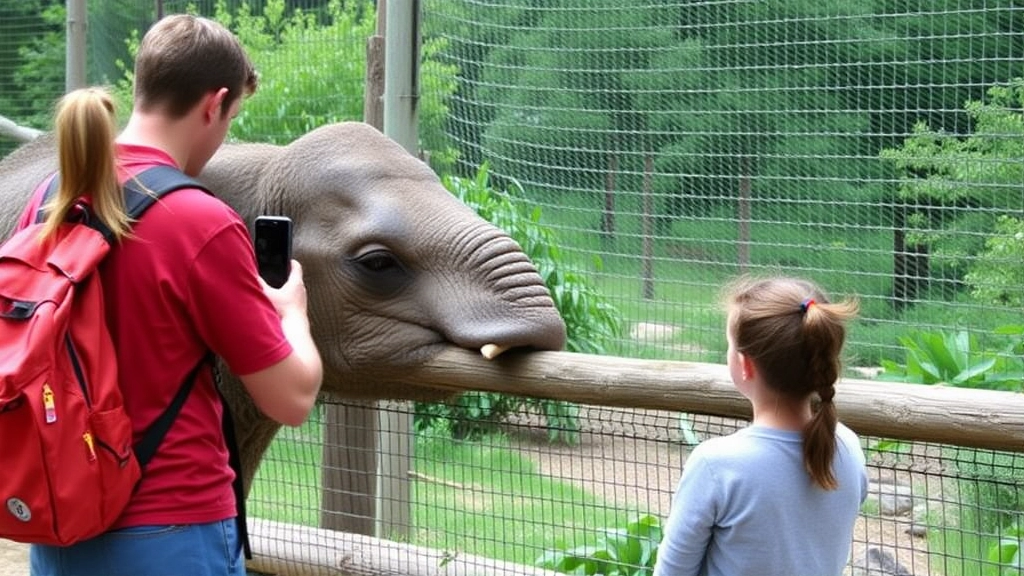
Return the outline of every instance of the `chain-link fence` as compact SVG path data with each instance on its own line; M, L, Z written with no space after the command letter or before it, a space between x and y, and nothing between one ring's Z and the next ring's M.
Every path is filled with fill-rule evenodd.
M602 345L608 355L722 363L725 349L718 288L738 272L783 272L814 278L833 293L858 295L863 317L852 327L849 364L868 370L891 361L899 375L913 377L907 349L941 365L946 381L1020 389L1020 327L1024 313L1024 77L1024 7L1013 1L808 2L559 0L539 1L424 0L420 140L438 171L472 177L486 170L491 186L541 213L540 222L554 232L563 270L580 273L613 308L624 329ZM549 444L534 412L511 411L493 433L458 442L440 433L458 425L423 428L407 440L414 445L414 513L403 541L434 549L531 565L544 550L598 542L600 527L623 527L643 513L663 516L689 442L733 431L738 423L713 418L583 407L578 445ZM233 127L233 139L286 142L322 123L361 118L367 38L377 25L374 3L308 0L104 2L89 2L88 82L117 85L124 99L134 40L158 14L194 8L227 22L250 47L263 83ZM1021 542L1021 454L866 438L876 494L858 526L853 560L889 555L912 574L1014 574L1012 544ZM46 128L51 104L64 91L64 22L60 2L0 0L0 115L23 125ZM273 445L252 495L254 515L284 523L322 525L320 419L286 433ZM0 152L15 144L0 139Z

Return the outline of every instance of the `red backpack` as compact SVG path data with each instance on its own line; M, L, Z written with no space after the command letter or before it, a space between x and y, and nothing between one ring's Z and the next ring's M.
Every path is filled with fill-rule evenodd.
M55 234L43 242L39 237L42 224L38 222L16 233L0 247L0 468L0 537L26 543L68 545L97 535L109 529L121 514L141 476L142 469L155 452L188 395L202 362L187 376L171 404L146 433L139 444L133 447L131 423L124 409L114 348L106 323L103 293L97 267L111 247L111 233L82 207L80 221L63 223ZM163 166L146 170L125 186L126 207L131 218L138 219L159 197L179 188L206 188L174 168ZM47 197L56 189L51 181Z

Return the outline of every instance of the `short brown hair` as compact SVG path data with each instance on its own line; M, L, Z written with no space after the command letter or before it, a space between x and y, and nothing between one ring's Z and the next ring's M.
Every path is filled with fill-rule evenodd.
M180 118L196 105L206 93L222 88L228 88L228 93L221 108L224 114L238 98L252 94L257 89L258 79L252 63L236 36L219 23L202 17L184 14L175 14L164 17L153 25L143 38L136 59L134 71L134 96L137 108L146 112L160 109L173 118Z

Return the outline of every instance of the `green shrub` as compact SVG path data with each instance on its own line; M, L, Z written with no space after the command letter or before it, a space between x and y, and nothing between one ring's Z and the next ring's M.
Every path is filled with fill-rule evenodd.
M987 551L987 559L977 557L986 553L970 552L966 546L962 551L968 561L987 561L1001 565L1001 575L1019 575L1020 522L1024 511L1024 492L1019 481L1020 472L1024 467L1024 455L1019 453L949 447L944 449L944 458L955 465L960 504L958 533L970 533L978 539L980 551ZM945 384L962 387L1021 391L1024 387L1024 372L1021 368L1020 356L1024 351L1024 325L1009 325L996 329L995 335L1006 339L1004 347L996 351L980 349L975 338L962 331L941 333L920 331L898 339L904 348L906 360L902 365L885 359L882 363L886 371L883 378L918 384Z
M642 515L622 528L600 528L596 544L550 550L544 553L535 563L540 567L567 574L601 576L645 576L650 574L656 561L658 548L663 536L663 529L659 519L652 515Z
M934 332L918 331L898 338L905 351L905 364L899 364L890 360L882 360L882 365L885 370L883 378L887 380L925 384L946 384L959 387L1008 390L1021 390L1024 382L1024 370L1019 359L1014 359L1014 350L1020 345L1012 342L1005 348L996 352L978 349L976 338L965 331L949 332ZM1002 330L1012 331L1011 327Z

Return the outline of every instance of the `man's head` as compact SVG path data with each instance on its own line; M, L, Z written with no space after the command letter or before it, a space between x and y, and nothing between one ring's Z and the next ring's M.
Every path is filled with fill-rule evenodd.
M177 14L165 17L152 26L143 39L135 62L135 108L145 113L158 112L175 119L183 117L208 94L223 88L228 90L221 103L221 113L226 116L238 100L253 93L257 89L258 79L252 64L237 38L223 26L211 20L191 15Z

